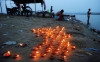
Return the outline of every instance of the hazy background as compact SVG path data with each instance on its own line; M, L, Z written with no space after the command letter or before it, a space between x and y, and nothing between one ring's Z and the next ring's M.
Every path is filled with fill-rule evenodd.
M100 0L45 0L46 6L46 10L50 9L50 6L54 6L53 7L54 12L57 12L59 10L64 9L66 13L67 12L73 13L78 12L87 12L88 9L91 8L91 12L100 12ZM0 0L2 6L2 10L4 14L6 12L5 5L5 0ZM14 7L15 6L13 2L11 1L7 1L6 3L9 8ZM39 11L37 10L42 10L41 5L39 2L36 7L38 8L35 10ZM34 4L30 4L28 5L32 8L33 12L35 9L34 8ZM1 13L1 9L0 7L0 11ZM23 0L23 1L24 1L25 0Z
M75 14L76 16L76 18L80 20L85 23L87 23L87 15L80 14L76 14L74 13L86 13L87 12L89 8L91 8L91 12L94 13L100 13L100 0L45 0L46 6L46 10L49 10L51 5L52 7L53 5L53 9L55 13L56 12L62 9L63 9L66 11L63 13L67 14L65 13L69 14L68 13L70 14ZM100 14L98 15L94 15L92 14L90 18L90 22L91 26L95 28L100 30ZM5 4L5 0L0 0L2 7L2 12L5 13L6 13ZM15 6L15 4L11 1L7 1L6 3L8 8L11 8ZM37 4L36 5L37 9L35 10L39 11L37 10L42 10L41 4L39 3ZM33 9L31 10L35 11L34 4L29 4L29 6ZM1 9L0 7L0 11L1 13Z

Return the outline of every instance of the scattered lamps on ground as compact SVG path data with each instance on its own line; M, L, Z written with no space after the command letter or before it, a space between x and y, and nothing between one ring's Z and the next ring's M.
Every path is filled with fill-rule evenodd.
M43 36L43 40L39 45L43 46L41 48L40 50L38 45L38 48L37 47L33 47L33 48L32 52L35 51L36 51L38 52L35 53L32 53L29 55L32 57L37 57L37 53L38 54L41 54L41 58L42 57L48 56L49 53L50 59L54 59L55 55L60 56L58 57L60 60L64 60L65 61L66 60L66 56L69 55L70 51L73 51L71 50L76 48L76 47L71 45L69 41L71 37L71 35L70 34L66 34L65 31L65 27L61 27L57 26L53 29L51 27L49 28L44 28L32 29L32 32L36 34L36 36L38 36L42 35ZM38 51L36 50L38 50L42 53L39 53ZM43 53L40 51L45 51Z

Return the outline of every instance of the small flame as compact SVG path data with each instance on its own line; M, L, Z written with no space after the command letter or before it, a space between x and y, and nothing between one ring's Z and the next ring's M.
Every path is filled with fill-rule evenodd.
M66 34L65 29L65 27L59 28L61 27L57 26L53 29L51 27L49 28L38 28L35 33L37 36L38 36L42 35L43 37L43 42L40 43L40 45L42 46L38 46L39 49L35 49L35 53L32 53L36 55L37 56L32 55L32 57L36 57L40 56L40 52L42 49L44 50L45 54L44 52L41 56L45 56L47 52L48 53L52 53L51 52L55 54L58 54L58 56L61 52L63 56L59 57L63 60L65 60L66 56L64 55L66 55L73 49L75 49L75 46L71 46L69 42L65 42L71 39L69 38L71 37L70 34ZM51 47L50 46L50 45L54 47L56 47L56 49ZM33 29L33 33L35 30L36 29ZM42 48L40 49L39 47L40 47ZM47 49L44 48L45 46L46 48ZM43 48L42 47L43 45Z
M70 45L68 41L68 43L68 48Z
M40 53L38 51L35 53Z
M19 46L23 46L22 42L21 44L20 42Z
M10 54L10 51L8 51L8 54Z

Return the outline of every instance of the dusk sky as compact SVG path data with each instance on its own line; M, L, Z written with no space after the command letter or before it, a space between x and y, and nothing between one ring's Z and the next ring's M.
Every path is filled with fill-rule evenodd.
M46 6L46 10L50 9L50 6L54 6L53 7L54 12L56 12L62 9L66 10L64 11L67 12L73 12L71 13L80 12L87 12L88 9L91 8L91 12L100 12L100 0L45 0ZM6 13L5 5L5 1L3 0L1 0L2 5L2 9L3 13ZM13 2L7 1L7 6L10 8L15 6ZM42 10L41 5L39 2L37 5L37 10L36 8L37 12L38 10ZM35 10L34 6L34 4L30 4L28 5L32 8L33 12ZM1 13L1 9L0 7L0 11Z

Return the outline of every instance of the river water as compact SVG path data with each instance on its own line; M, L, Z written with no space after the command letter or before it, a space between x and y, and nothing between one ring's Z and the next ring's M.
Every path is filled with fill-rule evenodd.
M91 15L90 18L90 23L91 27L95 28L99 30L100 30L100 15ZM87 15L76 15L76 18L86 24L87 22Z

